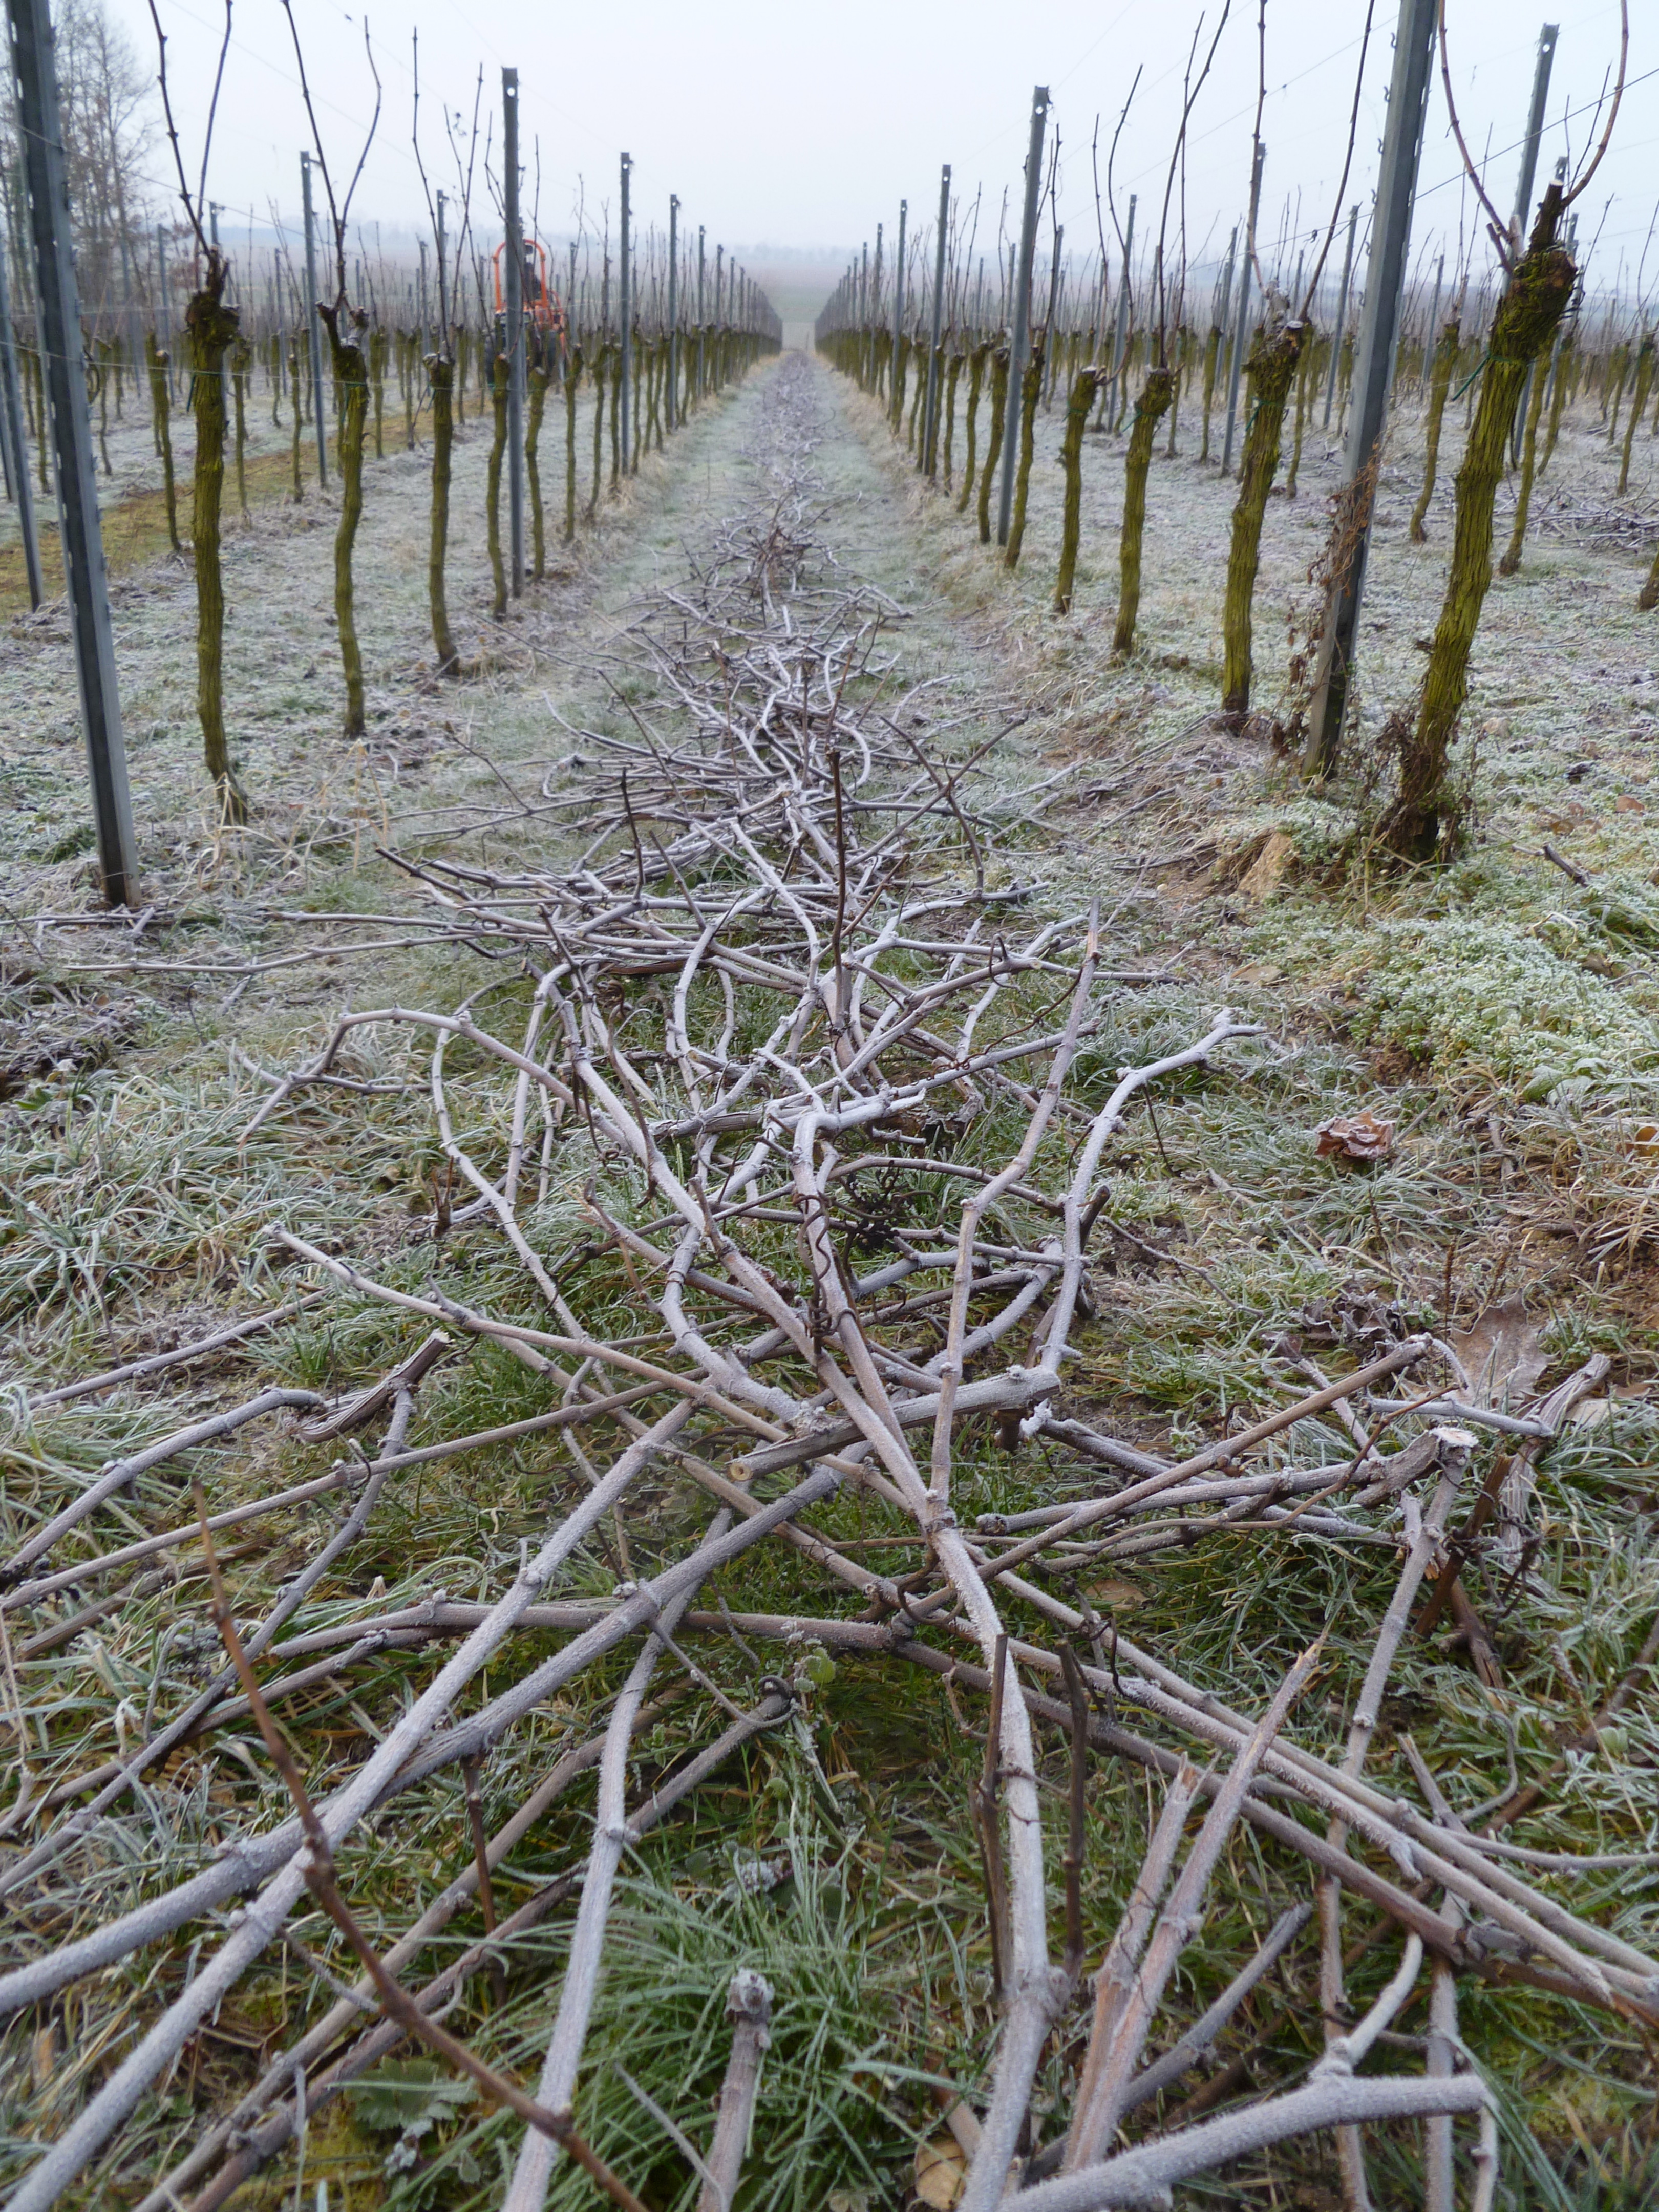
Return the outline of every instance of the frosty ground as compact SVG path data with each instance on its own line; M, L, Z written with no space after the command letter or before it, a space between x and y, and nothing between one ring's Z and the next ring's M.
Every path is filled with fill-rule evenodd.
M1181 1087L1108 1162L1112 1187L1074 1382L1103 1424L1149 1446L1224 1434L1242 1413L1284 1398L1286 1364L1325 1356L1343 1315L1464 1328L1522 1291L1540 1332L1544 1384L1601 1349L1613 1358L1608 1389L1545 1463L1527 1577L1481 1590L1504 1686L1493 1690L1444 1633L1402 1661L1387 1717L1470 1806L1539 1771L1620 1680L1659 1604L1651 1530L1659 1279L1649 1237L1659 1169L1659 943L1655 833L1647 823L1656 619L1637 614L1656 449L1644 426L1632 498L1588 407L1565 430L1517 577L1487 603L1464 743L1479 744L1479 830L1452 868L1405 876L1382 869L1367 843L1388 769L1375 745L1386 711L1409 701L1441 581L1460 429L1453 426L1429 544L1407 543L1417 487L1413 420L1389 450L1370 575L1360 726L1343 781L1310 795L1273 750L1287 614L1307 589L1338 460L1310 436L1300 492L1272 503L1257 599L1262 725L1225 732L1212 722L1231 487L1194 460L1187 407L1176 459L1154 465L1139 653L1126 665L1109 653L1121 446L1091 439L1074 612L1048 611L1059 533L1058 416L1048 418L1023 562L1011 579L951 501L922 489L876 410L816 362L817 533L848 574L905 609L888 638L922 741L994 742L989 772L1004 792L1029 792L1024 860L1054 910L1099 899L1115 957L1163 980L1117 998L1102 1049L1127 1060L1226 1003L1262 1024L1267 1042L1248 1066ZM681 574L714 518L765 505L775 364L698 414L505 624L487 621L481 522L483 443L460 448L450 605L480 672L464 684L432 675L424 622L428 454L390 452L371 471L358 570L370 732L340 737L331 513L315 492L227 535L228 710L235 756L256 813L233 836L215 817L193 717L193 599L187 570L166 562L126 574L114 596L146 915L111 921L88 884L81 739L61 605L0 636L7 1067L0 1166L0 1312L12 1337L7 1492L15 1530L120 1450L276 1380L343 1389L408 1347L349 1295L215 1364L32 1413L29 1399L85 1373L205 1334L295 1283L260 1236L274 1213L360 1252L405 1252L442 1196L420 1068L388 1046L352 1063L362 1080L411 1084L360 1112L349 1101L306 1101L238 1147L273 1078L314 1051L348 1006L453 1003L483 979L352 918L420 915L381 848L476 861L561 856L538 810L573 729L619 730L651 710L621 634L638 592ZM734 1929L812 1993L817 2039L771 2075L767 2201L892 2202L933 2121L891 2087L891 2069L978 2082L992 2038L982 1899L962 1810L977 1748L953 1717L844 1662L814 1715L825 1771L854 1780L861 1829L850 1841L817 1827L804 1770L786 1748L642 1852L601 2035L659 2100L675 2101L672 2043L651 2045L640 2025L665 1960L713 1985ZM1334 1650L1310 1740L1338 1741L1389 1568L1314 1545L1165 1558L1091 1599L1245 1706L1328 1624ZM1642 2045L1576 2008L1474 1988L1462 2029L1500 2087L1517 2203L1620 2185L1640 2200L1651 2091ZM481 1595L571 1478L553 1450L507 1450L434 1471L349 1556L319 1618L441 1585ZM64 1620L44 1613L20 1631L16 1667L37 1790L62 1786L185 1695L164 1640L171 1593L30 1650ZM110 1820L29 1908L31 1942L81 1926L88 1879L135 1897L177 1875L178 1826L272 1818L276 1796L246 1726L217 1731L157 1785L169 1817ZM89 2187L134 2201L300 2022L328 2001L292 1958L268 1961ZM125 2046L154 1996L137 1966L72 1996L60 2025L12 2023L4 2045L9 2156L57 2131ZM1650 1702L1574 1759L1516 1839L1552 1852L1647 1849L1658 1738ZM392 2135L369 2107L339 2104L307 2152L352 2204L489 2202L493 2123L444 2112L432 2165L385 2171ZM454 1827L447 1801L385 1828L362 1890L392 1929L438 1872ZM1109 1931L1146 1834L1139 1779L1105 1771L1095 1797L1091 1942ZM1311 2054L1313 1965L1290 1960L1223 2065L1248 2070ZM1226 1972L1240 1927L1270 1917L1284 1869L1241 1842L1225 1905L1194 1955L1195 2010ZM306 1723L320 1757L348 1759L407 1693L398 1667L319 1698ZM811 1910L786 1930L730 1893L732 1853L761 1863L810 1832ZM249 1431L210 1455L216 1499L267 1492L329 1455ZM1570 1885L1576 1907L1650 1949L1659 1924L1652 1875ZM984 1467L974 1503L1010 1510L1063 1493L1076 1478L1048 1453ZM1367 1106L1395 1126L1394 1148L1359 1173L1316 1152L1320 1121ZM544 2034L557 1941L517 1981L497 2046L516 2061ZM236 1563L238 1609L258 1610L302 1554L303 1522ZM1233 2201L1317 2203L1329 2177L1316 2158L1242 2175ZM584 1812L561 1812L518 1862L528 1882L582 1845ZM779 2148L790 2098L836 2120L804 2166ZM493 1369L446 1385L452 1426L468 1406L486 1419L506 1401ZM118 1509L135 1534L173 1510L169 1490ZM1063 2112L1069 2056L1056 2044L1044 2094ZM1389 2187L1409 2184L1407 2135L1383 2148ZM272 2168L264 2202L292 2201L293 2161Z

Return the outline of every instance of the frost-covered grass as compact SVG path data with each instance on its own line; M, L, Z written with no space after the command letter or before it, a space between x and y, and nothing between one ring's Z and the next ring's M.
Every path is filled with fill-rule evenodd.
M1629 1667L1659 1607L1651 1511L1659 1317L1652 1246L1659 1206L1659 1004L1652 746L1659 730L1659 633L1633 605L1647 559L1577 541L1569 517L1611 508L1614 469L1591 403L1567 422L1519 576L1493 584L1476 647L1465 744L1476 750L1474 839L1453 868L1391 873L1369 841L1391 772L1376 742L1385 714L1413 699L1443 580L1462 422L1450 423L1425 548L1406 540L1419 450L1410 406L1389 441L1367 587L1359 733L1336 783L1314 795L1261 736L1213 726L1231 486L1191 460L1197 437L1183 409L1180 461L1153 465L1138 651L1126 665L1109 660L1121 442L1085 449L1083 547L1073 615L1049 611L1059 527L1058 416L1042 421L1023 563L1012 578L950 505L925 496L867 404L848 393L848 412L906 495L945 587L1022 675L1038 749L1077 773L1048 814L1058 885L1100 896L1121 950L1267 1024L1270 1045L1230 1054L1228 1079L1188 1080L1109 1146L1094 1284L1100 1312L1074 1381L1117 1431L1158 1447L1200 1442L1297 1392L1332 1360L1328 1318L1346 1297L1395 1310L1400 1326L1464 1327L1491 1301L1524 1289L1557 1380L1597 1351L1611 1358L1615 1410L1549 1454L1540 1477L1540 1553L1519 1584L1476 1576L1474 1601L1498 1637L1505 1686L1486 1692L1453 1649L1407 1643L1391 1687L1384 1734L1407 1729L1466 1810L1543 1766ZM1509 2203L1565 2207L1644 2203L1656 2190L1645 2061L1609 2022L1468 1988L1462 2016L1500 2094ZM1340 1680L1355 1681L1389 1570L1316 1542L1271 1562L1244 1543L1133 1562L1111 1590L1135 1635L1242 1687L1257 1659L1330 1622L1344 1644ZM1304 608L1337 455L1310 434L1298 501L1270 502L1256 608L1257 706L1272 714L1282 693L1286 618ZM1534 1840L1610 1832L1646 1795L1656 1750L1649 1697L1637 1724L1547 1791ZM1317 1125L1364 1106L1396 1126L1393 1152L1369 1169L1316 1157ZM1267 2202L1327 2202L1333 2165L1313 2153L1264 2163L1238 2180ZM1400 2137L1374 2146L1371 2185L1391 2203L1421 2192L1414 2148ZM1102 1058L1127 1060L1161 1031L1158 994L1133 995ZM1659 479L1645 439L1626 510L1652 516ZM1652 1878L1598 1893L1651 1920ZM1333 1426L1300 1448L1339 1461L1353 1445ZM1235 2196L1222 2184L1177 2195L1194 2206ZM1397 1749L1374 1754L1409 1789Z
M1321 1333L1345 1295L1394 1308L1403 1325L1466 1325L1489 1300L1525 1285L1546 1323L1550 1381L1597 1350L1638 1393L1659 1368L1645 1240L1659 1150L1642 1133L1652 1002L1648 934L1659 917L1642 817L1613 802L1641 787L1635 737L1586 740L1559 685L1567 652L1599 623L1612 678L1575 681L1578 721L1606 732L1637 687L1609 557L1553 544L1494 595L1481 653L1484 837L1457 869L1405 882L1366 861L1366 793L1310 797L1255 739L1194 727L1212 700L1225 488L1183 461L1154 471L1143 657L1122 671L1107 662L1115 468L1094 446L1079 617L1045 613L1058 482L1040 465L1025 566L1012 584L933 505L918 506L867 412L825 382L822 528L845 571L914 610L895 635L895 689L936 683L915 704L965 745L1011 701L1029 726L1005 740L975 785L1006 830L1000 866L1057 913L1100 897L1109 963L1169 978L1103 988L1078 1096L1097 1102L1116 1069L1185 1042L1222 1001L1265 1035L1164 1087L1108 1146L1093 1316L1078 1333L1073 1405L1163 1450L1197 1443L1310 1385L1300 1363L1351 1356ZM688 433L575 576L548 588L465 687L432 686L423 655L423 461L388 458L363 527L367 624L380 716L364 749L333 729L329 530L264 517L232 564L239 742L263 812L240 846L204 819L191 714L189 599L166 569L123 591L118 617L148 866L166 910L134 945L101 931L12 932L4 957L20 1024L65 1048L0 1109L14 1376L39 1387L204 1332L283 1281L258 1230L277 1215L412 1291L437 1284L501 1314L545 1320L520 1271L484 1224L435 1241L414 1218L430 1210L438 1166L421 1048L364 1041L352 1073L417 1086L372 1097L305 1097L242 1149L263 1068L289 1067L314 1049L347 1005L453 1002L481 980L452 946L331 956L362 923L304 925L270 911L350 916L416 905L373 848L384 828L471 860L555 854L534 805L543 764L566 744L542 693L572 720L619 729L652 694L617 634L641 586L678 572L683 538L767 479L747 445L757 386ZM865 2212L899 2200L917 2136L937 2131L930 2080L981 2092L995 2041L981 1879L965 1815L983 1710L892 1662L841 1658L805 1676L802 1724L760 1742L629 1861L578 2112L653 2203L695 2197L691 2171L621 2077L623 2068L699 2146L724 2024L716 2020L732 1968L759 1966L780 1992L751 2166L753 2203ZM1467 1811L1506 1784L1550 1771L1563 1729L1577 1728L1629 1663L1659 1602L1650 1500L1659 1430L1643 1395L1577 1429L1542 1461L1538 1550L1528 1579L1471 1569L1472 1593L1498 1638L1505 1685L1477 1682L1445 1635L1407 1641L1372 1759L1388 1786L1413 1789L1398 1735L1406 1729ZM1079 1572L1098 1611L1224 1697L1258 1707L1292 1652L1328 1631L1328 1668L1297 1723L1300 1740L1340 1744L1396 1566L1385 1548L1256 1534ZM1641 2202L1648 2061L1633 2032L1539 1995L1465 1984L1464 2035L1499 2086L1516 2207L1595 2203L1594 2173ZM556 1438L532 1438L400 1477L305 1620L308 1627L443 1589L485 1595L586 1478ZM210 1368L42 1414L5 1437L5 1502L21 1529L117 1451L274 1381L348 1387L412 1349L425 1325L331 1291L291 1326ZM276 1820L281 1795L246 1728L221 1731L108 1820L40 1901L40 1941L193 1866L172 1838ZM185 1606L199 1620L201 1585L151 1593L57 1650L19 1661L52 1777L110 1755L153 1693L167 1714L200 1658L167 1626ZM313 2125L306 2192L325 2181L333 2203L483 2208L497 2201L510 2129L477 2106L440 2100L408 2157L384 2119L397 2100L343 2100ZM49 855L72 834L76 736L62 639L13 631L0 664L16 798L7 895L25 913L88 906L80 854ZM301 1957L272 1955L139 2115L117 2167L83 2203L137 2194L276 2049L331 2000ZM149 2018L188 1947L114 1971L75 1998L74 2047L41 2072L25 2021L0 2040L0 2146L9 2160L58 2126ZM1515 1838L1546 1850L1643 1848L1652 1844L1653 1704L1637 1702L1601 1755L1574 1762ZM373 1930L404 1927L466 1851L450 1782L412 1792L352 1847L350 1893ZM1243 1832L1183 1966L1166 2027L1211 1997L1275 1913L1305 1892L1305 1869ZM526 1230L586 1314L619 1340L641 1326L627 1270L592 1253L583 1192L596 1163L579 1141ZM451 2023L532 2079L557 1994L569 1908L514 1947L500 2006L477 1982ZM1090 1773L1089 1956L1097 1958L1145 1844L1152 1796L1115 1761ZM1012 1455L972 1431L964 1440L959 1514L1009 1511L1094 1492L1099 1474L1050 1441ZM522 1418L546 1405L545 1384L489 1348L441 1368L422 1392L416 1441ZM1421 665L1410 644L1429 618L1446 510L1426 554L1392 529L1373 565L1380 699ZM535 1717L483 1770L487 1822L505 1819L565 1747L602 1724L618 1664ZM352 1757L412 1693L427 1662L389 1651L302 1709L320 1768ZM1286 2079L1317 2055L1316 1966L1295 1952L1222 2061L1249 2052L1257 2080ZM338 1447L307 1450L263 1424L202 1456L215 1504L321 1473ZM1271 512L1260 646L1307 564L1328 458L1305 457L1304 499ZM512 1906L580 1860L590 1829L591 1783L553 1809L514 1855L501 1889ZM795 1555L774 1550L722 1579L733 1608L824 1613L842 1602ZM633 1571L684 1548L708 1510L665 1474L629 1508ZM232 1567L233 1601L254 1613L308 1553L325 1523L283 1518ZM1651 1948L1659 1902L1647 1872L1552 1886ZM466 636L484 636L476 442L463 455L454 605ZM1397 1126L1392 1152L1371 1170L1317 1158L1323 1120L1368 1105ZM640 1739L641 1789L708 1735L718 1709L689 1692ZM469 1144L498 1161L500 1087L454 1054L449 1101ZM1089 2004L1085 1991L1049 2049L1036 2109L1045 2136L1063 2123ZM1325 2150L1253 2172L1240 2187L1316 2202ZM1281 829L1293 848L1270 896L1240 888L1239 859ZM1381 2201L1420 2190L1414 2138L1375 2145ZM753 1702L756 1666L722 1638L696 1654L740 1704ZM609 1529L573 1564L569 1589L608 1593L622 1571ZM1039 1744L1050 1861L1058 1863L1065 1761L1050 1736ZM123 1534L171 1522L171 1479L115 1504ZM1352 1443L1333 1420L1280 1449L1320 1464ZM247 978L186 973L309 948L308 957ZM1012 793L1075 761L1023 830ZM844 1497L821 1525L862 1540L866 1501ZM1546 835L1595 879L1583 889L1534 854ZM281 2160L249 2201L294 2201L295 2164ZM1352 1978L1363 2003L1393 1968L1377 1943ZM481 1927L464 1916L416 1971L432 1973ZM304 1942L344 1964L319 1914L297 1923ZM991 1158L1003 1124L969 1132L963 1156ZM644 1202L620 1174L596 1194L621 1208ZM125 972L120 957L173 964L169 974Z

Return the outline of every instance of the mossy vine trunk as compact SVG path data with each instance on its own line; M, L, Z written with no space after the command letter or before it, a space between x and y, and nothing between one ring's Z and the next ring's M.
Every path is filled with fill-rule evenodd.
M902 430L904 421L904 401L908 367L912 342L901 332L894 361L890 413L893 429L896 435Z
M234 452L239 508L243 521L251 520L246 487L246 395L249 370L253 361L253 349L247 341L239 336L230 354L234 407Z
M347 696L343 727L346 736L361 737L366 732L366 699L362 661L356 623L353 553L363 504L363 472L370 382L363 348L356 337L341 340L340 319L344 311L319 306L319 312L328 331L333 375L338 396L337 458L341 489L340 514L335 538L335 610Z
M545 570L544 518L539 471L538 447L550 379L548 370L538 362L531 364L527 369L528 404L525 445L525 465L531 506L532 553L532 573L533 580L543 580Z
M1514 574L1520 567L1536 471L1538 428L1546 395L1547 378L1535 374L1528 405L1523 440L1521 477L1510 541L1498 564L1498 573L1505 577Z
M631 385L632 419L628 471L629 476L637 476L647 435L643 408L646 383L648 374L648 349L642 342L636 326L634 342L635 371Z
M178 530L175 476L170 431L171 398L169 385L170 356L158 348L153 331L146 337L146 352L151 395L153 427L162 465L165 509L171 550L182 556L183 550Z
M965 511L975 482L977 452L977 416L986 362L992 350L989 340L975 348L969 360L969 388L965 409L965 453L963 486L957 502L958 512Z
M1030 478L1034 456L1035 416L1043 383L1045 360L1042 345L1036 344L1021 379L1019 449L1009 536L1004 555L1005 565L1011 570L1017 567L1020 556L1027 509Z
M507 580L501 541L501 490L507 441L509 365L505 351L495 357L492 373L493 431L487 467L487 544L493 579L492 617L498 621L505 617L507 603Z
M1240 467L1239 492L1233 513L1224 610L1223 710L1229 714L1243 714L1249 709L1253 670L1253 599L1260 559L1261 536L1268 498L1279 463L1285 412L1307 331L1305 325L1292 323L1261 331L1244 366L1250 399Z
M1204 464L1210 459L1211 423L1222 334L1218 327L1212 325L1206 339L1204 358L1202 389L1202 428L1200 461Z
M454 676L461 672L447 609L447 559L454 427L454 363L434 353L426 358L433 417L433 451L428 573L429 612L434 646L440 673Z
M1440 617L1435 631L1417 716L1402 747L1400 795L1383 825L1384 840L1401 855L1425 860L1454 842L1461 809L1447 778L1450 748L1468 692L1470 653L1492 574L1493 507L1516 410L1529 368L1549 342L1570 299L1577 271L1570 254L1554 242L1562 191L1553 183L1544 198L1528 250L1516 264L1494 316L1480 395L1456 482L1454 549Z
M1644 416L1655 372L1656 336L1651 331L1642 337L1637 358L1633 393L1621 455L1621 465L1615 496L1623 497L1627 490L1633 441Z
M103 471L106 477L112 476L112 466L107 448L107 409L108 390L111 378L106 346L95 343L90 359L91 380L95 382L99 407L99 444Z
M383 426L386 373L389 348L389 338L386 331L378 325L370 332L368 351L368 368L372 385L374 448L377 461L384 459ZM413 390L412 376L410 389Z
M193 477L192 544L198 606L197 700L206 763L223 817L238 824L247 820L247 803L235 777L226 739L223 698L223 640L225 617L221 543L226 430L224 364L228 349L238 341L238 314L223 303L224 266L216 256L210 260L208 283L191 298L185 318L192 376L191 398L197 437Z
M583 358L580 347L573 347L566 364L564 386L566 413L566 490L564 539L567 544L574 540L576 529L578 459L577 452L577 392L581 373Z
M976 514L980 543L989 544L991 537L989 510L992 489L1003 447L1009 379L1009 354L1007 347L998 347L994 353L992 368L992 414L986 461L981 470Z
M1409 537L1414 544L1426 542L1425 520L1436 484L1443 416L1461 346L1460 320L1455 316L1443 325L1433 357L1425 428L1425 480L1409 525Z
M956 398L963 358L959 350L953 350L949 357L945 377L942 465L943 481L947 494L952 487L952 478Z
M1079 539L1082 481L1081 453L1089 415L1103 372L1092 366L1081 368L1073 380L1068 398L1061 447L1061 464L1064 477L1064 503L1060 554L1054 609L1060 615L1070 613Z
M1295 381L1296 400L1294 417L1291 456L1285 483L1285 495L1287 500L1295 500L1304 445L1305 425L1309 409L1310 375L1317 349L1310 340L1304 342Z
M606 412L605 401L610 348L602 343L594 362L595 401L593 419L592 489L586 514L590 524L596 520L602 484L604 434Z
M304 412L300 396L300 351L297 339L290 349L289 357L291 392L292 438L291 445L292 496L295 504L303 501L302 438L304 423Z
M40 487L43 497L50 499L54 490L50 455L51 436L41 352L38 346L29 349L39 439L37 455ZM164 353L160 356L166 372L170 358ZM165 458L171 470L170 441ZM180 550L174 538L174 550Z
M1126 656L1133 649L1140 590L1147 483L1158 422L1174 402L1175 374L1166 366L1151 368L1137 400L1127 456L1120 552L1120 598L1112 649L1115 655Z
M611 379L609 419L610 459L609 488L613 497L618 495L622 472L621 453L620 413L622 378L620 371L620 347L612 349L617 353L617 361Z
M1539 465L1540 474L1547 471L1556 447L1563 410L1567 399L1572 376L1575 348L1573 338L1569 335L1558 349L1553 377L1545 447Z
M1009 346L999 345L991 359L991 433L984 450L984 466L980 471L980 545L991 545L991 491L1002 455L1002 428L1009 418Z

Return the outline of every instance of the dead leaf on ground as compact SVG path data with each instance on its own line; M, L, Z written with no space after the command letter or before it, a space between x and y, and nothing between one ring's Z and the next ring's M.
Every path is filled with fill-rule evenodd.
M1353 1160L1368 1160L1383 1158L1392 1148L1395 1126L1374 1115L1368 1109L1352 1115L1334 1117L1321 1124L1316 1132L1316 1152L1319 1157L1336 1156Z
M1109 1578L1088 1586L1088 1595L1095 1603L1114 1610L1127 1610L1146 1602L1146 1593L1142 1588L1118 1579Z
M962 2195L965 2182L967 2164L965 2154L951 2136L946 2133L918 2146L915 2154L915 2196L920 2203L936 2209L936 2212L951 2212Z
M1643 1382L1613 1386L1605 1395L1583 1399L1567 1415L1568 1422L1574 1425L1595 1426L1609 1419L1616 1407L1648 1400L1648 1386Z
M1547 1363L1539 1346L1540 1324L1528 1316L1524 1292L1517 1291L1486 1309L1467 1332L1453 1332L1449 1341L1467 1372L1478 1401L1491 1404L1506 1390L1516 1398L1533 1394Z
M1310 1302L1296 1317L1296 1330L1304 1341L1288 1356L1299 1357L1303 1348L1346 1346L1364 1358L1372 1358L1392 1344L1403 1340L1408 1332L1404 1314L1395 1301L1386 1302L1352 1281L1340 1289L1334 1300L1320 1299Z
M1273 892L1286 874L1295 857L1295 842L1290 834L1278 829L1269 834L1255 859L1240 879L1240 888L1244 895L1256 901L1267 898Z

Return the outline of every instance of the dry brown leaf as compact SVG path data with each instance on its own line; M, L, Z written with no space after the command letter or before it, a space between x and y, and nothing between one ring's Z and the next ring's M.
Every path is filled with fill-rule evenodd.
M1583 1399L1567 1415L1568 1421L1575 1425L1595 1426L1608 1419L1618 1406L1647 1401L1649 1386L1642 1383L1613 1385L1605 1395Z
M1294 841L1289 834L1279 829L1269 834L1256 858L1241 879L1240 887L1244 895L1256 901L1271 896L1287 872L1295 857Z
M1316 1132L1316 1152L1319 1157L1335 1156L1354 1160L1369 1160L1384 1157L1392 1148L1395 1126L1374 1115L1368 1109L1352 1115L1334 1117L1320 1125Z
M918 2201L941 2212L951 2212L962 2195L966 2178L967 2162L965 2154L951 2134L944 2134L918 2146L915 2155L915 2195Z
M1450 1344L1467 1372L1477 1400L1490 1404L1506 1390L1515 1398L1533 1394L1547 1361L1539 1348L1540 1326L1527 1315L1524 1292L1517 1291L1486 1310L1467 1332L1451 1334Z
M1143 1589L1127 1582L1111 1578L1088 1585L1088 1595L1094 1602L1118 1610L1126 1610L1145 1603L1146 1594Z

